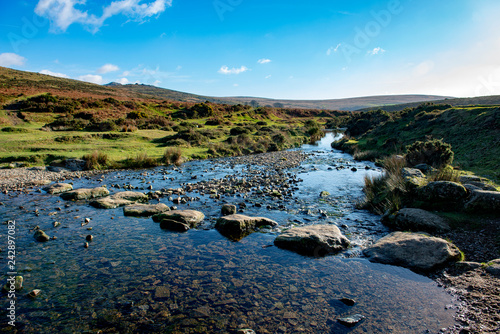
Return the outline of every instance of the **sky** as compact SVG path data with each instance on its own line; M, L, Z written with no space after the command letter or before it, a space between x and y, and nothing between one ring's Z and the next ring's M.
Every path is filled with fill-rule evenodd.
M312 0L306 1L284 0L19 0L0 2L0 66L103 84L111 82L148 84L170 89L209 96L250 96L283 99L328 99L390 94L425 94L461 97L500 95L500 0Z

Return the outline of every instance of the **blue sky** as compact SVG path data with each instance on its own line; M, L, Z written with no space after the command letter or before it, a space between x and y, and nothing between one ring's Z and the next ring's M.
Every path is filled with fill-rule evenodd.
M496 0L422 0L346 1L324 0L299 1L291 0L103 0L20 0L0 3L0 66L66 77L98 83L117 81L123 83L143 83L176 90L211 96L251 96L294 99L324 99L387 94L431 94L451 96L471 96L500 94L500 2Z

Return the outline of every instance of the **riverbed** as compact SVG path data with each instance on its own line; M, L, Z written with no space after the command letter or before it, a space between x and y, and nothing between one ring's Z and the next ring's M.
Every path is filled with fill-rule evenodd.
M4 223L1 232L3 283L7 278L7 220L16 222L16 271L24 277L24 288L16 294L16 328L27 333L84 333L101 331L105 333L232 333L241 328L251 328L257 333L434 333L455 324L456 301L432 280L400 267L371 263L362 257L361 250L389 233L376 216L355 207L361 197L364 177L378 175L383 172L371 163L354 161L351 156L331 149L330 144L336 135L329 133L318 143L296 149L305 155L301 162L287 168L269 167L257 157L188 162L181 167L160 167L148 170L118 171L71 180L75 189L106 185L112 193L126 189L145 192L184 188L186 201L174 204L168 196L150 201L203 212L206 218L199 228L183 233L164 231L150 218L124 217L122 208L103 210L93 208L83 201L68 202L35 188L30 193L0 194L0 215ZM353 243L349 250L322 258L306 257L273 247L273 239L285 228L319 223L336 224ZM260 230L237 242L229 240L214 230L214 224L224 203L234 204L246 215L267 217L280 223L278 228ZM220 192L216 195L199 191L201 183L219 184L226 178L237 184L254 179L263 180L284 177L289 184L283 197L266 196L266 186L237 191ZM365 319L351 329L343 325L337 319L354 314L361 314ZM45 243L36 242L32 230L37 226L56 238ZM1 328L8 329L6 309L10 301L5 293L2 297ZM41 289L41 294L33 299L26 296L32 289ZM84 248L85 237L90 234L94 237L88 248ZM341 302L342 297L355 300L354 307ZM322 191L328 192L329 196L319 197ZM287 161L286 154L279 160Z

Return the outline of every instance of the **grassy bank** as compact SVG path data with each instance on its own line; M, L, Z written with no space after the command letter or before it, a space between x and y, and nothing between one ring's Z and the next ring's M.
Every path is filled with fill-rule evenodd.
M333 146L354 154L356 158L375 160L394 154L404 154L408 146L417 141L422 141L434 139L441 139L452 146L454 157L453 166L458 169L471 172L488 178L500 183L500 108L496 106L481 106L453 107L449 105L424 104L418 107L391 113L380 110L355 114L349 121L347 125L346 137Z

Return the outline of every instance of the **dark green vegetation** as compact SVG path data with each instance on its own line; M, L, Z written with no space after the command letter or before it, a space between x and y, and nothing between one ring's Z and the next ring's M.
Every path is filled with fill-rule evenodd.
M347 137L333 145L336 147L354 153L357 158L374 160L393 154L405 154L416 141L425 141L438 139L450 145L454 155L453 165L458 169L472 172L490 179L496 182L500 181L500 108L496 106L478 106L456 107L449 105L436 105L427 103L415 108L408 108L392 113L381 110L372 111L354 114L352 118L347 122Z

